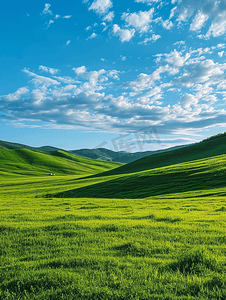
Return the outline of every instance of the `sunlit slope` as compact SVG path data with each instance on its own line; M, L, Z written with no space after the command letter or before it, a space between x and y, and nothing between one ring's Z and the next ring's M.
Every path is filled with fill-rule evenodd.
M52 174L61 175L90 175L109 170L113 168L121 165L122 164L96 161L91 159L88 159L67 153L63 151L55 151L53 154L49 153L40 153L25 149L16 150L12 150L0 149L0 175L6 176L7 175L29 175L36 176Z
M122 166L103 175L110 175L119 174L132 173L172 165L184 162L192 161L196 160L215 156L219 155L226 154L226 133L224 133L210 138L199 143L189 146L175 150L165 152L151 155Z
M67 197L108 198L125 198L129 199L142 198L159 195L180 193L187 192L195 192L199 191L202 195L210 193L214 194L214 189L222 195L226 195L226 155L215 156L215 157L177 164L145 171L117 176L105 176L106 181L104 182L94 184L62 193L57 196Z

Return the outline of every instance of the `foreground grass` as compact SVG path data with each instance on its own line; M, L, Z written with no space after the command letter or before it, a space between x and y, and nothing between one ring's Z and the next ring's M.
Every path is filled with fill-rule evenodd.
M187 191L175 193L171 191L167 194L140 199L78 198L54 198L47 195L69 191L89 185L99 184L107 179L101 178L80 179L74 176L36 177L18 177L11 178L0 177L0 253L1 257L0 276L0 299L141 299L226 299L226 237L225 233L226 217L226 206L225 187L221 186L210 190Z

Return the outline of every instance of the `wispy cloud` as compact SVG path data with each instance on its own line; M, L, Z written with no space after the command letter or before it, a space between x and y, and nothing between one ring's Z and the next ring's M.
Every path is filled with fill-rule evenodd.
M145 38L144 41L137 43L140 44L145 44L146 45L150 42L155 42L162 37L160 35L152 34L153 35L149 38Z
M49 74L55 75L58 71L59 73L59 70L54 68L47 67L42 65L40 65L39 68L39 70L43 71L47 73L51 73Z
M112 22L114 18L115 15L113 11L109 12L103 19L105 21Z
M45 7L41 14L44 15L48 15L48 14L52 15L53 14L51 10L49 9L51 5L52 4L47 3L46 2Z
M87 39L87 40L96 38L97 36L97 34L96 33L92 33Z

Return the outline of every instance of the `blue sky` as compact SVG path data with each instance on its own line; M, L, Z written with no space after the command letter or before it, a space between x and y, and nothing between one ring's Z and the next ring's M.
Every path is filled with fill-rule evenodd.
M41 1L11 1L2 3L0 14L1 36L0 59L0 118L1 132L0 139L34 146L51 145L66 149L91 148L101 146L114 150L136 151L151 150L196 142L214 134L224 132L226 123L226 47L225 43L226 23L226 0L173 0L169 1L159 0L72 0L56 1L51 2Z

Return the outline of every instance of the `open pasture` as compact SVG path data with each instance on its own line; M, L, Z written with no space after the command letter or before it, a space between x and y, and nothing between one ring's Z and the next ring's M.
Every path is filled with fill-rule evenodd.
M222 186L205 190L172 192L138 199L75 197L64 197L59 195L69 191L107 182L107 177L78 178L78 176L66 175L68 176L40 177L16 176L7 178L2 176L0 182L0 227L1 237L0 250L1 258L0 281L0 299L196 299L226 299L226 278L225 274L226 244L225 226L226 222L226 189Z

